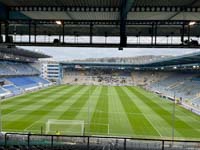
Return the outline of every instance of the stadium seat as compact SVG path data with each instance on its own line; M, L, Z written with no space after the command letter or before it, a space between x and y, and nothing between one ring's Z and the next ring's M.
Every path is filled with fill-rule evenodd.
M39 75L39 71L27 64L23 63L16 63L10 62L0 61L0 75L5 76L5 75L9 76L14 75L14 76L19 75Z
M1 88L0 89L0 94L6 93L6 91Z
M23 92L21 90L14 85L6 85L2 87L7 90L8 90L15 95L21 94Z

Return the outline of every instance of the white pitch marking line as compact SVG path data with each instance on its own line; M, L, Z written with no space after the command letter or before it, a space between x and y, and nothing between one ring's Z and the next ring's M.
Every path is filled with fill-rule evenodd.
M2 119L3 118L13 113L15 114L17 111L21 111L18 109L16 110L11 112L6 114L7 115L2 115Z
M143 114L145 117L156 131L157 131L161 138L162 136L162 135L157 128L155 128L153 124L148 118L147 116L146 118L146 116L143 112Z
M42 123L41 121L36 121L24 129L24 131L28 131L29 127L30 128L37 123L41 122Z

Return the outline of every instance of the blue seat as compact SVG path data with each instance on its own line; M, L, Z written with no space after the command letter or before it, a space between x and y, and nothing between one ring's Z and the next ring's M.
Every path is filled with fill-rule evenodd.
M15 85L19 87L24 88L24 89L33 87L39 85L37 83L30 79L28 78L30 77L13 77L11 78L7 78L7 80L8 80L14 84Z
M8 90L14 94L17 95L22 93L22 91L14 85L6 85L4 86L3 87L3 88Z
M0 90L0 94L2 94L6 93L1 87Z
M29 77L30 79L38 83L46 84L50 84L48 83L50 82L42 78L37 76L32 76L34 77Z
M25 89L34 87L39 86L39 83L46 84L47 84L50 82L38 76L22 76L20 77L15 77L7 78L8 82L9 81L18 87Z

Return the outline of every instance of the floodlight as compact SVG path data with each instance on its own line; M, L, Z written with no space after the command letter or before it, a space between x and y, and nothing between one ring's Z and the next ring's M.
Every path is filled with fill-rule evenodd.
M196 24L196 22L194 21L192 21L188 23L190 24L188 25L192 26Z
M56 24L61 25L62 25L62 22L60 21L56 21Z

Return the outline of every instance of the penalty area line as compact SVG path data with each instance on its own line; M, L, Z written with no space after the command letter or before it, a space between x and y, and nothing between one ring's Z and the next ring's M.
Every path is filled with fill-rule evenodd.
M24 129L24 131L30 131L28 129L32 127L37 123L41 122L42 123L41 121L36 121ZM31 131L31 130L30 130Z

